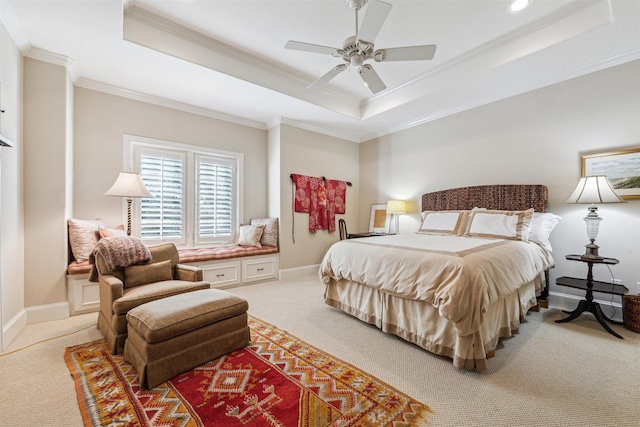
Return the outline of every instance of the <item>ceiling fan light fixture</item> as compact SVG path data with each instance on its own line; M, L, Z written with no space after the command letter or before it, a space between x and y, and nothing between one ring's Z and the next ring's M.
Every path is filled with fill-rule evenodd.
M509 8L509 12L513 13L517 13L520 12L525 9L531 4L531 0L515 0L510 4Z

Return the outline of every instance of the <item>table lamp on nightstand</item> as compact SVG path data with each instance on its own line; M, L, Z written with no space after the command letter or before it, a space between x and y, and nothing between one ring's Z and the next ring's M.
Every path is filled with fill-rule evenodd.
M613 190L606 176L600 175L598 176L592 176L582 177L574 190L564 203L581 204L592 204L588 208L589 212L584 219L590 243L586 245L586 252L582 257L586 259L604 259L598 253L598 245L594 244L597 236L600 222L602 218L598 216L595 204L608 203L625 203Z
M392 215L393 225L394 223L394 228L393 233L391 227L392 221L390 221L389 228L389 234L398 234L399 230L399 215L407 212L406 202L404 201L392 200L387 202L386 213Z

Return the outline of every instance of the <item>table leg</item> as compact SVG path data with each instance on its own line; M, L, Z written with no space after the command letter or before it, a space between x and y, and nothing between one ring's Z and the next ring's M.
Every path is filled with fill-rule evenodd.
M592 313L596 319L606 331L618 338L622 339L624 338L615 332L607 325L606 321L613 323L619 324L619 322L614 321L606 316L602 311L600 305L592 301L581 300L578 306L568 317L561 319L555 320L556 323L563 323L568 322L577 318L581 314L586 311Z
M592 303L592 307L589 311L594 314L594 315L603 328L611 334L615 336L620 339L624 338L618 334L611 329L606 323L605 318L608 319L604 314L601 309L600 305L597 303Z
M610 318L601 311L601 308L600 310L603 318L610 323L620 325L624 324L622 323L624 322L617 321L613 319Z
M567 318L555 320L556 323L563 323L568 322L577 318L582 313L589 310L589 303L585 300L581 300L578 306L574 311L569 313L570 314ZM567 313L566 310L565 313Z

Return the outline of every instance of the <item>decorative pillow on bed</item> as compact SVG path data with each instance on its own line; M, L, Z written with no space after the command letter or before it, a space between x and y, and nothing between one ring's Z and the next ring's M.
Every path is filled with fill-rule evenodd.
M237 244L241 246L250 246L259 248L263 247L260 242L265 226L264 223L260 225L248 225L240 226L239 235Z
M465 235L472 237L479 237L509 239L527 241L528 239L530 224L534 209L529 209L524 211L484 210L475 210L471 212L467 225Z
M278 218L262 218L260 219L251 219L250 225L265 225L260 241L261 245L266 246L271 246L278 247Z
M552 248L549 239L550 234L561 219L561 217L551 213L546 213L534 212L531 221L528 239L538 244L552 253Z
M466 224L470 211L462 210L464 211L457 210L455 211L422 211L422 223L417 233L424 234L439 234L460 235L464 232Z

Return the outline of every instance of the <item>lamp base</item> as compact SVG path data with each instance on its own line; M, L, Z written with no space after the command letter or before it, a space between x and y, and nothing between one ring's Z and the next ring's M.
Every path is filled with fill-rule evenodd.
M601 260L605 257L600 256L598 253L599 246L595 244L593 240L589 243L590 244L585 245L586 251L584 255L580 258L586 259L597 260Z

